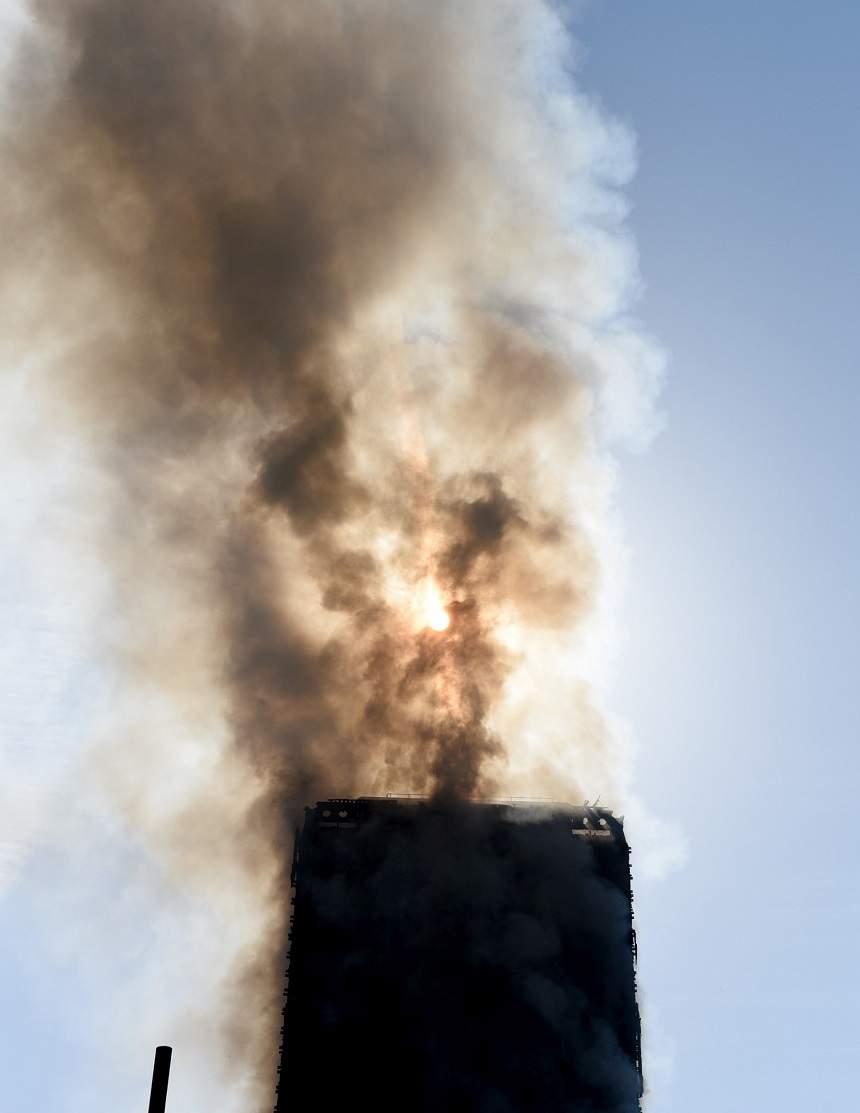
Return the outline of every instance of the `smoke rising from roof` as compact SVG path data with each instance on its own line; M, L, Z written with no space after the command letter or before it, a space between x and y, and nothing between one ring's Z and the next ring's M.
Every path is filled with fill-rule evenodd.
M98 538L120 616L104 645L140 715L133 728L118 696L115 737L93 748L90 765L138 838L220 915L244 908L216 963L225 971L196 1009L239 1050L234 1075L210 1108L234 1109L241 1094L265 1095L271 1083L281 942L284 845L302 803L329 794L416 792L459 797L504 792L568 795L608 782L616 757L590 688L589 631L605 609L605 572L612 567L607 434L646 426L660 358L619 315L636 277L632 252L618 226L624 210L612 190L632 169L628 138L571 88L569 39L553 4L534 0L426 4L407 0L337 0L313 5L182 0L37 0L7 76L10 98L2 135L8 186L1 281L12 337L50 419L84 431L104 474ZM429 595L450 621L439 630L426 613Z

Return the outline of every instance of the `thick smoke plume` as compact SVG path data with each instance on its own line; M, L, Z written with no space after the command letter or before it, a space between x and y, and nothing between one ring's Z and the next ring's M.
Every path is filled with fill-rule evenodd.
M212 1058L232 1073L207 1108L231 1110L251 1094L263 1104L273 1078L286 845L302 804L328 794L407 792L463 797L503 793L569 796L610 786L618 758L591 689L614 556L606 508L613 474L604 453L613 437L639 437L660 361L620 315L635 276L631 250L617 227L624 209L611 190L631 171L629 141L570 86L571 47L559 14L548 0L249 2L207 0L39 0L32 5L7 76L3 293L11 343L51 420L82 430L99 464L99 553L112 578L114 613L101 641L123 692L136 693L137 724L119 695L110 736L89 753L90 768L176 883L196 885L218 917L238 924L205 960L219 969L194 1003L175 1008L196 1025L205 1012Z

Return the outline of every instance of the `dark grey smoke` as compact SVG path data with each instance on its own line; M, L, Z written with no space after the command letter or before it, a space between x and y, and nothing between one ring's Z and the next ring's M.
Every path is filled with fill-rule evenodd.
M516 742L501 730L511 673L529 656L531 631L573 630L591 610L596 590L604 477L596 447L597 382L612 375L596 332L615 313L630 266L606 230L577 240L575 227L602 209L602 177L613 175L611 130L567 90L565 31L549 2L338 0L326 4L191 0L36 0L12 69L3 139L6 176L4 291L25 283L11 328L28 357L41 359L44 405L86 431L109 481L101 552L114 573L128 683L156 688L194 719L201 705L221 707L252 803L228 829L240 867L261 879L260 907L274 908L253 958L239 958L224 995L223 1022L258 1066L261 1093L271 1077L282 914L278 873L300 805L329 792L410 791L459 798L501 789ZM136 801L129 820L189 874L210 869L202 831L219 827L218 801L203 792L164 822ZM436 591L451 623L443 632L422 617L420 599ZM559 766L550 749L530 758L536 784ZM562 702L584 689L564 679ZM548 674L540 705L556 700ZM255 1001L241 1018L234 1000ZM143 766L136 793L148 799Z

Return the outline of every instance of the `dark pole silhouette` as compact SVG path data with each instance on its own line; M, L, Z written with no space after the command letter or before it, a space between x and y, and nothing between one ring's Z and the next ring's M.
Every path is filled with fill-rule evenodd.
M150 1100L148 1113L164 1113L166 1106L166 1101L172 1050L171 1046L157 1046L155 1053Z

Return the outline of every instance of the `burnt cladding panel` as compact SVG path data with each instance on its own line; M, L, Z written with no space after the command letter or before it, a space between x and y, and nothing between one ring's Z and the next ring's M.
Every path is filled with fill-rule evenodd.
M641 1091L638 1013L636 1009L628 849L620 823L605 810L491 805L436 806L430 802L327 800L308 810L296 850L294 912L278 1113L303 1113L324 1104L425 1113L522 1113L552 1109L554 1113L636 1113Z

